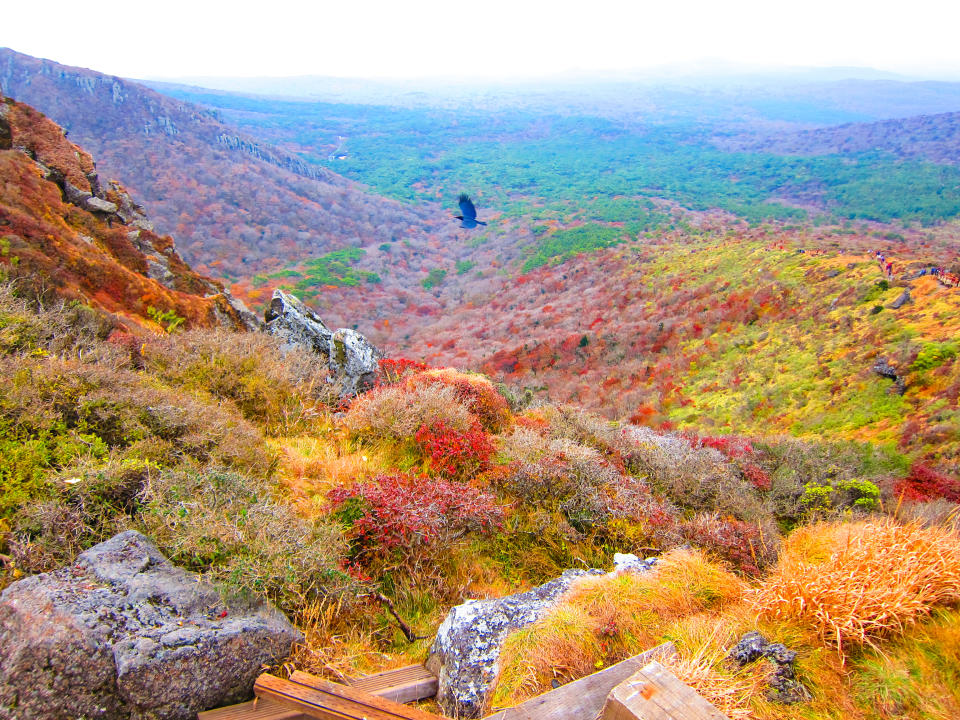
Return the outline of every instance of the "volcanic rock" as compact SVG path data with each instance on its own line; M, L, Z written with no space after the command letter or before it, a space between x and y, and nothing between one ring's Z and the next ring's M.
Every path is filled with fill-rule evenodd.
M0 718L23 720L50 718L193 720L198 711L251 698L253 684L263 665L284 659L301 636L282 614L266 604L224 604L216 589L169 562L149 539L135 531L126 531L80 554L74 564L57 571L29 577L10 585L0 596Z
M295 297L277 288L273 294L270 307L265 316L267 332L279 337L283 340L285 348L299 347L316 353L325 359L335 379L340 385L341 397L351 396L370 388L375 381L379 361L384 354L357 331L342 328L332 332L316 314Z

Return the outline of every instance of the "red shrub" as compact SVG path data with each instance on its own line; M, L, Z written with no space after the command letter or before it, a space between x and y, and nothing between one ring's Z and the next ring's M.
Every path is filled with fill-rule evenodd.
M747 462L742 465L741 470L744 477L749 481L759 490L769 490L771 486L771 479L768 473L762 468L752 463Z
M378 384L394 384L406 377L415 373L426 370L430 367L424 363L407 359L408 358L383 358L379 362Z
M469 531L484 532L501 527L503 515L493 496L470 486L437 478L425 478L399 472L347 487L336 488L328 494L337 516L350 525L349 534L360 544L360 556L382 550L401 550L409 558L427 548L441 546L452 541L454 537Z
M914 462L911 467L908 475L897 483L896 492L906 498L912 500L927 500L943 498L953 502L960 502L960 480L934 470L928 466L919 462Z
M699 515L684 525L683 535L690 543L707 551L730 563L734 569L747 575L756 576L765 567L773 563L776 558L776 551L772 544L765 539L759 525L740 521L730 517L721 518L715 515Z
M515 416L514 421L517 426L532 430L542 435L546 433L550 427L549 421L541 415L533 414L528 412L522 415Z
M636 425L645 425L650 424L651 419L656 415L657 411L654 407L648 404L640 404L629 418L629 423Z
M703 437L700 440L702 446L716 449L729 458L736 458L753 453L753 448L749 441L735 436L717 436L715 437Z
M414 437L424 456L431 458L431 470L450 479L464 480L476 475L488 468L494 448L488 436L478 424L466 431L459 431L449 427L441 420L429 426L423 424Z

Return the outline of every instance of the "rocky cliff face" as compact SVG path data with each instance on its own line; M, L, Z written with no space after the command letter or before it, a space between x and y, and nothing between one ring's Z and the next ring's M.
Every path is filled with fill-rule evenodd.
M220 122L216 113L191 104L175 101L127 80L32 58L5 49L0 54L0 88L6 95L29 102L42 92L51 108L44 111L54 117L60 112L76 112L70 98L76 92L93 100L77 119L85 131L116 132L119 123L146 136L159 134L168 136L197 135L209 143L216 143L235 152L246 154L304 177L342 185L348 184L345 179L322 168L311 168L294 156L274 148L268 148L242 136ZM125 110L112 115L98 108L103 102Z
M121 322L150 327L179 318L189 326L225 325L238 328L254 328L260 323L215 282L194 272L180 257L170 236L157 235L142 209L119 183L102 181L91 155L67 140L62 129L32 107L0 97L0 253L0 262L7 272L35 285L38 292L81 300L116 317Z
M253 140L219 119L215 112L164 96L135 82L32 57L0 48L0 91L43 112L68 131L71 139L93 153L104 171L134 191L161 232L174 234L186 259L203 272L244 277L344 247L385 243L417 231L422 236L435 221L427 208L412 208L369 194L350 181L323 168L309 165L291 153Z

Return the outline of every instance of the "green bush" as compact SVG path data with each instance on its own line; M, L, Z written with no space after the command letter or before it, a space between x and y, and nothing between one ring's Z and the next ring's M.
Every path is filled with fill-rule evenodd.
M256 475L213 468L202 472L184 471L165 471L152 478L141 494L142 507L136 519L137 526L154 539L164 554L177 564L201 573L231 590L267 596L286 611L295 612L311 601L337 594L353 582L340 568L340 560L345 557L348 548L339 524L333 521L312 521L299 516L288 498L275 497L272 483Z
M916 359L909 369L919 372L935 368L954 358L957 354L958 348L958 343L951 341L946 342L933 342L925 344L921 349Z

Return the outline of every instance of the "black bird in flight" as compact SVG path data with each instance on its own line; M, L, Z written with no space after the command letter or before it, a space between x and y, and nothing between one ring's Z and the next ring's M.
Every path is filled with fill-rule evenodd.
M461 228L474 228L478 225L487 225L487 223L476 220L477 212L473 203L465 193L461 193L458 199L461 215L455 215L454 218L461 221Z

